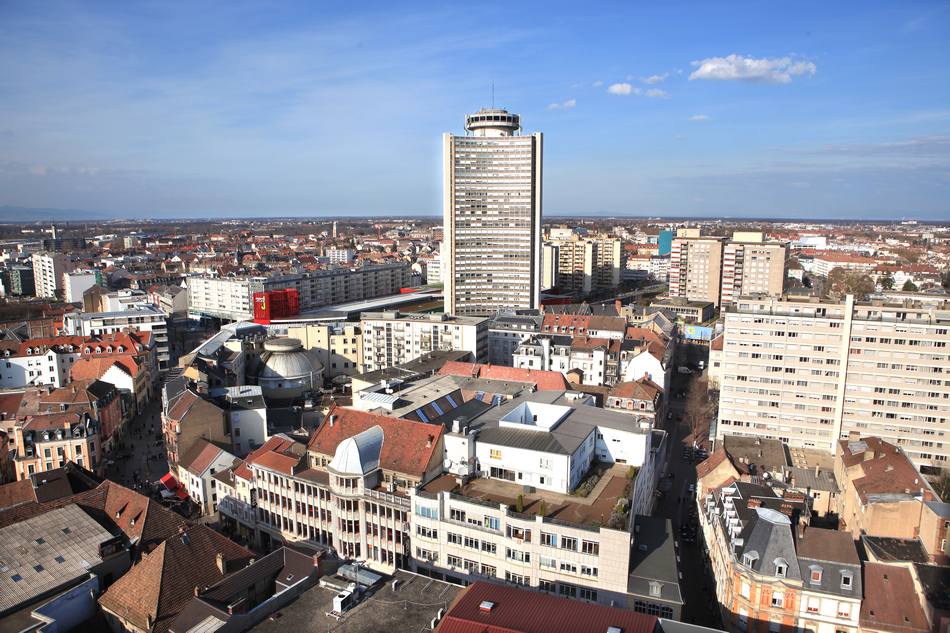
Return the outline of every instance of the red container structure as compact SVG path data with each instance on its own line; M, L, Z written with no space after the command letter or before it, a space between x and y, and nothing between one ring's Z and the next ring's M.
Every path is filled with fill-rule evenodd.
M283 289L253 293L254 318L255 322L268 322L274 319L288 318L299 314L299 292L295 289Z

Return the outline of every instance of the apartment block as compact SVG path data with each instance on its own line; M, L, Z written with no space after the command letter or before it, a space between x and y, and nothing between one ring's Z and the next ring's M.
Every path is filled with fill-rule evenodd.
M363 371L368 372L400 365L433 351L470 351L477 362L485 361L488 355L488 330L490 319L486 317L468 316L451 316L447 314L402 313L398 311L364 312L359 326L362 332Z
M700 235L696 229L681 229L672 243L669 276L669 297L698 301L710 301L716 306L729 304L741 295L756 293L772 296L780 296L784 290L787 267L788 247L786 242L766 241L762 232L736 232L731 239Z
M442 275L445 286L445 310L458 315L492 316L501 308L522 309L539 308L541 279L542 156L542 134L522 135L520 117L501 109L483 109L466 117L466 136L443 135L444 159L444 238L441 252L443 265Z
M493 365L513 366L513 356L519 345L528 339L533 334L540 332L543 319L542 313L537 310L521 310L517 311L505 310L498 313L489 323L488 343L489 347L488 362Z
M340 376L352 376L361 372L363 353L363 343L362 332L359 325L350 323L328 324L308 324L288 327L288 337L300 340L303 348L314 352L322 364L325 378L331 380Z
M350 268L341 267L307 273L278 275L263 277L221 277L201 275L189 276L186 281L188 289L188 311L192 318L215 318L231 321L249 320L253 318L253 293L271 290L294 289L298 291L300 309L304 311L328 305L372 298L399 293L401 289L410 285L410 266L405 263L393 263Z
M78 312L64 315L64 330L67 334L84 336L103 335L126 331L150 332L155 344L159 370L166 370L171 366L171 362L166 315L160 310L150 304L141 304L120 311L87 313Z
M62 297L63 291L63 275L71 270L71 263L68 256L61 253L42 251L33 254L32 259L36 296L44 298L57 298L57 290Z
M731 241L726 243L723 250L721 295L720 300L723 305L731 304L739 296L758 294L770 296L779 296L784 292L789 248L786 242L764 242L763 234L756 232L736 232Z
M795 447L811 447L834 453L837 441L853 433L877 436L901 448L924 474L940 473L950 456L950 349L950 305L910 300L901 303L857 302L850 295L840 301L812 299L741 297L724 312L725 329L722 342L720 405L716 439L732 434L780 439Z
M589 293L594 291L615 288L620 284L623 263L622 256L621 240L607 237L593 238L582 238L575 235L572 239L554 241L544 244L546 281L552 285L565 292ZM548 265L553 269L549 274Z
M669 274L669 297L683 298L693 301L708 301L718 306L720 302L723 250L725 238L700 236L698 230L681 229L672 241Z

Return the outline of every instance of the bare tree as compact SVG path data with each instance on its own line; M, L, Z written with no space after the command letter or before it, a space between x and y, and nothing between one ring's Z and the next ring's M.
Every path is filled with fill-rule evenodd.
M684 412L684 418L690 431L690 440L695 441L708 436L711 420L715 410L715 406L708 390L706 378L699 378L691 382L687 396Z

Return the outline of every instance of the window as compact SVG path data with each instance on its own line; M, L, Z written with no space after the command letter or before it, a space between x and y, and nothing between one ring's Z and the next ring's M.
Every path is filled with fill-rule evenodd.
M563 560L560 564L560 571L564 573L568 573L575 574L577 573L577 567L572 563Z
M482 541L481 546L481 550L488 553L492 554L496 554L497 548L496 544L488 541Z
M465 522L466 515L465 511L457 509L450 509L450 519L456 521Z
M743 598L748 599L750 598L750 586L748 582L742 582L740 589L740 594Z
M583 565L581 567L581 575L596 578L598 575L598 570L596 567L592 567Z
M810 582L813 584L820 584L822 579L822 571L821 567L815 566L810 566Z
M529 585L529 580L527 577L511 573L506 571L505 576L505 580L508 582L520 585Z
M556 592L556 583L552 581L541 579L538 586L540 590L545 592L552 593Z
M586 588L580 588L579 593L581 599L593 602L597 602L597 591L592 589Z
M780 591L773 591L771 599L771 606L774 607L780 608L784 606L784 593Z
M775 575L778 577L786 577L788 566L787 561L782 558L778 558L774 561L775 565Z
M500 460L502 459L502 454L500 449L490 449L490 455L489 455L491 459Z
M551 533L541 532L541 544L545 546L553 547L557 547L557 535Z
M452 555L447 556L447 562L450 567L462 567L462 558Z
M838 602L837 614L839 618L850 618L851 614L851 607L850 603L844 602Z
M416 514L421 517L431 519L438 519L438 509L424 506L416 506Z
M549 557L544 556L540 556L539 563L541 567L553 569L557 569L557 563L556 559Z
M561 548L566 550L577 551L577 539L574 537L569 537L565 536L561 538Z
M561 584L559 588L559 594L566 597L571 598L575 598L577 593L576 587L569 585L565 584Z
M530 563L530 553L512 549L513 548L506 548L506 558L519 562L524 563Z
M582 552L585 554L592 555L596 556L599 555L599 543L590 541L583 540L582 543Z
M458 545L462 545L462 536L459 534L449 532L447 535L447 542L451 544Z
M658 581L650 581L649 591L652 597L661 597L663 584Z
M820 599L813 597L809 597L807 604L807 612L814 614L819 612L820 608Z
M852 589L853 583L853 575L849 572L843 571L841 575L841 588L847 590Z
M492 577L497 577L497 571L496 567L482 564L481 567L481 574L485 576Z
M500 530L500 520L499 518L486 515L484 518L484 527L495 530Z

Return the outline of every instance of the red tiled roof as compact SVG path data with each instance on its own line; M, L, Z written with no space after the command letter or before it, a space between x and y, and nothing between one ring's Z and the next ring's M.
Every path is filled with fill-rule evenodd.
M877 437L866 437L861 440L868 446L866 451L851 453L848 440L841 440L842 460L847 468L860 467L862 476L853 476L851 482L862 501L867 502L869 495L885 493L904 493L915 494L923 491L925 500L933 500L933 495L929 485L900 448Z
M273 454L289 456L293 455L295 460L299 462L300 457L292 449L299 443L283 435L276 435L271 437L262 445L249 454L235 469L235 476L249 481L253 477L249 465L255 463L259 463L266 468L272 468L275 463L265 456ZM280 472L287 472L278 468L274 468Z
M637 380L618 383L611 388L607 395L615 397L653 401L657 394L663 392L662 388L647 377L644 377Z
M724 336L722 333L711 341L711 349L715 351L722 351L724 343Z
M521 369L496 365L451 361L444 364L440 370L439 375L471 377L509 382L534 383L539 391L563 391L571 388L563 374L559 372L538 370Z
M312 436L308 444L308 450L327 455L334 455L337 447L342 441L377 425L382 428L384 437L380 458L380 468L421 478L434 458L442 459L435 455L443 430L441 426L365 412L345 407L332 407L322 425Z
M229 571L235 571L247 565L254 554L204 525L189 527L183 535L175 535L168 538L117 581L99 598L100 606L134 624L137 628L162 633L166 631L180 611L194 596L194 587L206 587L224 578L217 566L216 555L222 553Z
M618 627L625 633L652 633L657 622L656 617L628 610L581 602L517 588L476 581L460 594L436 630L437 633L547 633L553 631L569 631L573 633L605 633L609 627ZM486 601L492 603L490 610L485 610L480 606Z
M0 413L5 414L3 419L10 419L15 416L19 409L25 392L17 392L15 393L8 393L0 395Z
M0 486L0 509L5 509L25 503L36 502L36 499L31 479L24 479L22 480L10 483Z
M725 461L728 460L728 456L724 449L720 446L705 459L696 466L696 472L697 480L700 480L714 470Z
M901 566L867 562L863 566L863 584L864 598L861 604L860 621L862 629L885 631L928 631L930 627L920 602L910 570Z
M138 374L139 367L130 355L121 356L89 357L80 357L70 370L70 375L73 380L90 379L100 379L110 369L115 366L133 378Z
M199 439L190 450L188 455L183 458L183 465L190 471L199 476L206 471L223 451L221 448L203 439Z

